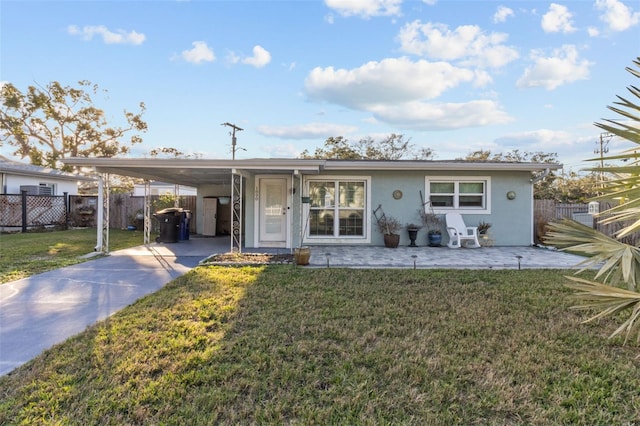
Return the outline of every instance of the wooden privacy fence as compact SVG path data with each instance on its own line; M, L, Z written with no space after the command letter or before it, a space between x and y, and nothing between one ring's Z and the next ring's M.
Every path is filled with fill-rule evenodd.
M110 212L109 219L109 226L112 228L126 228L130 225L136 225L138 229L142 229L143 221L137 218L139 214L143 214L144 210L144 196L131 196L127 194L111 194L109 201ZM70 221L73 226L85 226L92 227L96 226L97 216L98 200L98 196L70 196ZM197 216L196 211L196 196L179 196L179 207L191 211L190 228L190 233L195 233ZM150 199L152 207L151 210L152 214L157 210L174 206L159 205L160 196L156 195L151 195ZM152 218L152 230L157 231L157 221Z
M594 220L593 216L588 214L588 204L580 204L558 203L552 200L534 200L534 219L535 243L541 243L546 232L547 224L552 221L556 221L565 218L572 219L591 227L613 238L617 232L632 222L621 222L603 225L598 221L607 216L605 214ZM640 246L640 234L636 233L622 239L623 242L635 246ZM617 204L615 201L599 201L599 212L605 212Z

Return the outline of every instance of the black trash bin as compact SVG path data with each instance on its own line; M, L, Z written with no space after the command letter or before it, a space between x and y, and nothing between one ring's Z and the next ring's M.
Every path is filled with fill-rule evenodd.
M190 232L190 221L192 213L190 210L181 210L181 217L179 229L179 235L178 240L189 240Z
M182 209L174 208L168 208L156 212L153 216L159 221L159 235L156 239L156 242L169 243L174 243L178 242L180 229L180 225L182 218Z

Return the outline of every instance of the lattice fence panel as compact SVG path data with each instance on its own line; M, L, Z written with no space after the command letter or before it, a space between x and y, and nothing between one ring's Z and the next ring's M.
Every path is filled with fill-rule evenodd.
M0 227L7 228L15 228L25 226L29 228L47 226L65 226L67 222L67 212L65 198L64 196L29 195L24 196L26 203L26 223L23 225L23 195L13 194L2 194L0 197Z
M0 195L0 227L22 227L22 195Z
M27 226L66 225L66 215L65 196L43 196L27 195L26 199L27 203Z

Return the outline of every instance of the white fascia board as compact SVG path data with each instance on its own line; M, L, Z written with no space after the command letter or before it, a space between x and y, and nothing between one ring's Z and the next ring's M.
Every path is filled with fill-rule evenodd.
M470 162L404 161L334 161L328 160L324 169L328 171L333 170L337 171L342 170L400 170L447 171L536 171L548 169L562 169L563 165L555 163L528 163Z
M213 169L234 169L257 170L291 170L318 171L326 160L275 159L248 159L244 160L194 159L162 159L140 158L76 158L63 159L65 164L97 167L122 168L127 168L131 167L140 168L156 168L158 167L169 168Z

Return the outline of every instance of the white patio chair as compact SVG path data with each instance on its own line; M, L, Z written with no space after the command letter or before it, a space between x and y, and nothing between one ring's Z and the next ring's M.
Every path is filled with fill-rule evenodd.
M459 248L463 247L474 248L480 248L481 246L478 239L478 234L477 227L470 227L466 226L460 213L446 213L446 227L449 237L449 241L447 245L450 248Z

